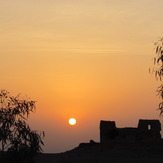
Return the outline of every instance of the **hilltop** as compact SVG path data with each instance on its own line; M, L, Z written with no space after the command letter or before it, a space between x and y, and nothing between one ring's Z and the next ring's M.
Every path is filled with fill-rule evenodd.
M92 142L88 143L82 143L77 147L69 151L63 153L55 154L38 154L36 158L36 163L88 163L123 163L127 162L138 163L162 163L163 161L163 141L159 141L161 142L145 143L118 143L120 144L111 143L103 145L99 143Z

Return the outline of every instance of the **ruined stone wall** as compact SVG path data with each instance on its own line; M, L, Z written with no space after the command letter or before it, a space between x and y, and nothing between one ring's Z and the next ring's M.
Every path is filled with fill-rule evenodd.
M115 121L101 121L100 124L100 142L103 143L107 143L113 141L124 141L128 142L132 141L132 142L136 141L157 140L161 140L161 133L160 135L161 128L161 124L159 120L139 120L138 127L139 128L116 128L116 126Z

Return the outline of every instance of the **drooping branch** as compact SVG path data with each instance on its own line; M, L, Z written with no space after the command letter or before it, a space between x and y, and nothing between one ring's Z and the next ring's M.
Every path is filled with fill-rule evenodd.
M163 38L161 38L161 39L157 41L154 45L155 45L155 50L156 56L154 58L153 62L155 67L154 67L152 71L154 74L157 81L158 79L161 83L159 87L158 85L157 91L156 89L157 94L161 99L161 101L158 106L158 108L160 111L160 115L162 115L163 113L163 86L162 82L163 76Z

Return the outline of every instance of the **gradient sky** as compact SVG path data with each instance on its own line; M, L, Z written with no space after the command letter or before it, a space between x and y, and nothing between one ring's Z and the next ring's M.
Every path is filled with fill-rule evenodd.
M152 58L155 56L153 43L163 36L163 0L79 0L30 0L26 1L18 0L0 0L0 88L9 90L12 94L21 93L37 101L37 109L35 113L30 115L29 122L33 129L42 130L46 132L44 152L63 152L71 149L77 146L81 142L87 142L91 139L99 142L99 124L100 120L115 120L118 127L136 127L140 118L145 119L160 119L162 123L163 121L159 116L159 111L156 110L159 101L155 91L159 83L148 73L148 69L152 66ZM67 122L70 117L77 118L77 126L69 126Z

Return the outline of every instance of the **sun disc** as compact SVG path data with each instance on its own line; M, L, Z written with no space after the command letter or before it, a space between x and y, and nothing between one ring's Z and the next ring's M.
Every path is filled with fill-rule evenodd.
M75 125L76 123L76 119L74 118L70 118L69 121L70 126L71 125Z

